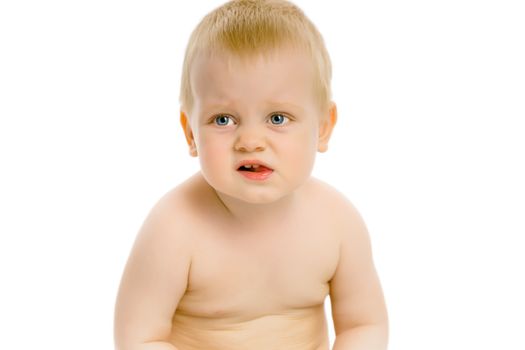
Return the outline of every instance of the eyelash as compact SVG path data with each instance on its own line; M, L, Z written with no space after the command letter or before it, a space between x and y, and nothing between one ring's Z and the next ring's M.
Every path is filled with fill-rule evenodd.
M288 122L284 122L281 124L271 124L275 126L280 126L285 125L291 121L291 118L285 114L283 113L274 113L270 115L270 118L276 115L279 115L286 119L288 119ZM214 116L211 121L213 124L218 119L216 118L225 117L230 119L234 119L232 117L226 114L220 114L215 116ZM219 125L215 124L215 125L220 126L226 126L224 125Z

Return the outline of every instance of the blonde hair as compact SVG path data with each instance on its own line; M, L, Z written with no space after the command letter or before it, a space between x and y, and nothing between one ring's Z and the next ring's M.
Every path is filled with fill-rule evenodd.
M219 52L229 53L242 58L250 57L267 52L271 52L284 47L290 47L302 49L311 56L315 74L313 84L318 97L321 108L328 108L331 97L331 63L330 58L321 35L315 26L297 6L285 0L232 0L217 8L204 17L191 34L186 50L181 78L180 99L181 107L189 113L192 109L194 103L191 84L190 73L192 63L199 54Z

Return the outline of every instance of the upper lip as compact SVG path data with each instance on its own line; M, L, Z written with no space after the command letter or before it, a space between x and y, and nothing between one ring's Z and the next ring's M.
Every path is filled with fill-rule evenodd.
M236 170L245 165L260 165L272 170L273 170L270 166L263 162L259 160L255 159L250 159L252 160L243 160L236 164Z

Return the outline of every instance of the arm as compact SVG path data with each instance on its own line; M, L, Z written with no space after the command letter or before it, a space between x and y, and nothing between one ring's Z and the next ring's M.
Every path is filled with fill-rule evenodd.
M180 212L180 208L174 208L166 196L153 208L139 231L126 265L120 284L115 307L114 330L115 350L177 350L169 341L172 330L172 318L180 300L186 289L191 256L190 241L186 232L173 218L174 213Z
M370 239L365 225L357 210L347 201L343 215L339 218L341 234L340 256L338 266L330 284L330 295L333 319L336 336L333 350L386 350L388 341L388 317L382 289L373 262Z
M386 324L371 325L357 326L337 334L333 349L334 350L362 350L383 350L387 349L387 324Z
M174 346L170 343L166 342L162 342L158 341L160 342L151 342L140 344L137 345L129 348L129 350L180 350Z

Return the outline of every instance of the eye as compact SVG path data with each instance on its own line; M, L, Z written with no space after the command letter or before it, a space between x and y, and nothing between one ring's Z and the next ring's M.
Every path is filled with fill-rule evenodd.
M227 126L228 124L228 120L232 119L227 115L219 115L215 117L214 118L214 122L216 122L216 125L223 126Z
M273 113L270 118L272 122L272 124L277 125L281 125L285 124L285 119L289 119L288 117L281 113Z

